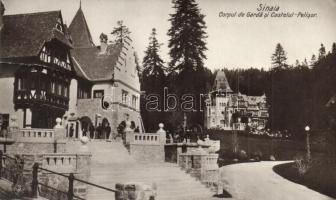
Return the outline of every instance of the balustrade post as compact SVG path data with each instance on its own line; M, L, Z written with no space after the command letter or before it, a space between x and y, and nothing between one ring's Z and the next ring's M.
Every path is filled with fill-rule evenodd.
M73 173L70 173L69 177L68 178L69 182L68 195L68 200L73 200L74 195L73 188L74 177Z
M160 143L165 144L166 144L166 131L162 128L164 128L164 124L163 123L159 123L159 130L157 132L160 136Z
M0 150L0 179L2 177L3 165L2 160L3 162L3 152L4 151Z
M38 194L38 170L39 166L38 163L34 163L33 168L33 173L32 188L32 198L37 198Z

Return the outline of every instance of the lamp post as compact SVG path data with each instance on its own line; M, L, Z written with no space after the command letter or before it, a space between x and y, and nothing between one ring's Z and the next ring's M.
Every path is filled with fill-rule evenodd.
M305 127L306 135L306 142L307 158L308 163L311 159L310 143L310 135L309 130L310 132L310 128L308 125Z

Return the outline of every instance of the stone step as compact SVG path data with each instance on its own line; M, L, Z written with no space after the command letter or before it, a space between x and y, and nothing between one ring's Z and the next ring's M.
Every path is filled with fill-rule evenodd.
M201 183L178 167L176 163L140 163L135 161L121 142L90 141L88 144L90 150L92 154L91 167L91 176L89 181L109 188L114 189L116 183L141 182L151 185L155 183L157 187L157 199L162 200L208 200L212 198L213 193ZM89 200L114 200L114 193L94 187L93 188L89 188L87 198ZM72 148L79 148L80 142L73 142Z

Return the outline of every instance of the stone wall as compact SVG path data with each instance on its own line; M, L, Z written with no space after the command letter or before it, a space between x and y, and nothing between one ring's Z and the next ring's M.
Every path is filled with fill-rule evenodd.
M107 109L103 109L101 105L101 99L96 98L98 99L78 99L77 108L77 116L80 118L86 116L90 118L94 126L96 122L96 116L98 113L100 117L97 123L101 123L102 119L106 118L110 124L112 132L111 134L117 134L117 128L118 126L121 122L126 120L125 117L127 113L129 117L129 121L133 121L137 124L135 125L141 127L140 115L139 111L136 111L118 104L113 104L111 108Z
M24 167L26 188L28 195L30 192L30 187L32 180L32 171L34 163L38 163L40 167L49 170L53 171L69 176L70 173L73 173L75 178L82 179L80 180L88 181L90 176L91 154L87 153L82 153L78 154L23 154L21 155L24 161ZM67 199L66 192L67 194L69 182L67 177L62 176L48 172L49 171L39 170L38 179L41 184L47 185L60 191L57 191L40 185L40 196L53 200L53 199L58 200ZM80 197L85 198L87 192L88 186L80 182L74 181L74 194Z
M162 124L159 125L160 129L155 133L134 133L132 129L130 129L130 121L126 122L126 142L125 140L126 145L129 149L131 155L137 160L143 162L164 162L165 160L165 151L166 137L166 133L163 129L164 125Z
M165 160L165 158L164 145L156 144L130 144L130 154L137 160L143 162L164 162Z
M47 153L54 153L55 145L58 153L65 153L66 151L66 145L65 141L61 141L63 142L57 142L56 145L52 142L39 143L37 142L17 142L11 145L6 145L7 153L12 154L25 154L30 153L34 154ZM3 150L3 145L1 145L0 148L1 149Z
M218 158L218 154L212 153L208 153L201 148L199 148L199 149L184 153L180 153L178 156L178 165L188 173L195 177L203 183L210 187L217 187L219 178L219 168L217 162Z
M194 150L198 148L198 144L196 143L171 143L165 145L165 160L166 162L170 162L177 163L178 160L177 159L179 154L189 152ZM206 151L208 151L209 147L208 145L202 145L202 148Z

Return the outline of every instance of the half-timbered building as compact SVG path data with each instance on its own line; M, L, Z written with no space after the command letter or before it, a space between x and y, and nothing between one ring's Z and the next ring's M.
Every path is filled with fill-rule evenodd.
M139 131L143 130L139 107L140 93L140 85L135 62L134 51L131 38L125 38L122 43L109 43L106 37L102 37L100 45L96 46L93 40L81 7L78 10L68 28L63 22L61 11L57 11L10 15L4 15L4 7L2 7L0 22L1 27L0 70L0 115L0 119L8 125L12 118L16 118L20 128L52 128L55 124L55 118L62 118L63 125L72 133L67 136L78 138L84 134L96 130L98 126L111 128L112 134L117 132L118 125L127 120L132 121L133 128L139 127ZM101 138L106 138L106 132L97 136Z
M51 128L55 123L55 118L63 116L69 107L69 89L71 80L75 75L70 52L71 47L70 38L66 31L66 28L63 22L61 11L42 12L36 13L8 15L4 15L4 7L1 5L1 27L0 38L1 42L0 55L0 92L1 96L0 101L0 112L8 122L10 117L16 117L20 127L47 128Z

